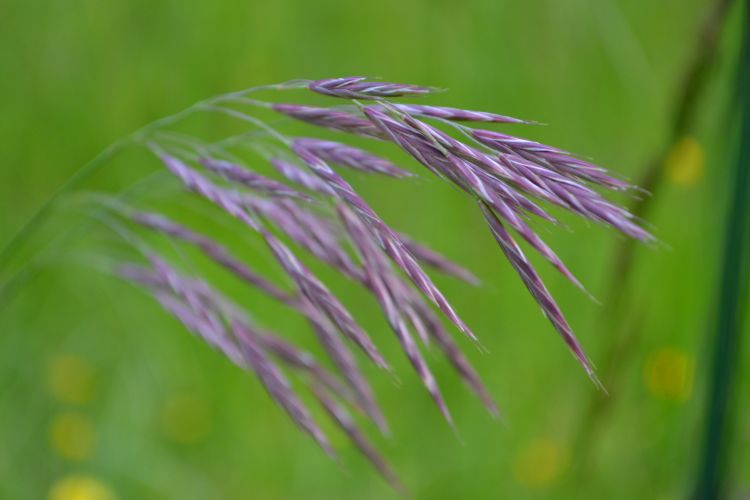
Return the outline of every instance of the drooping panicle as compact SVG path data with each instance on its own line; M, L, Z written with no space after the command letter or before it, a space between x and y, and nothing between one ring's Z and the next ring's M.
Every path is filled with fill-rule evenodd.
M258 235L287 280L279 285L261 275L229 249L210 230L203 234L155 213L126 210L117 211L139 225L189 245L245 283L302 316L328 358L330 371L292 341L258 326L251 316L202 277L186 277L133 233L127 237L149 264L118 267L121 276L146 288L159 303L190 330L243 369L255 373L274 401L331 456L333 449L286 375L299 376L333 420L388 482L398 488L398 480L357 425L349 410L360 410L386 435L389 429L367 377L360 368L357 350L382 369L393 370L375 342L380 339L365 332L340 296L311 270L322 263L329 267L327 276L347 278L347 286L361 286L374 298L407 359L441 413L453 425L451 414L423 350L436 346L463 381L493 415L499 414L494 400L447 327L449 322L471 339L477 340L422 266L477 285L479 279L467 269L390 227L340 173L339 167L404 179L413 173L363 147L325 138L289 136L287 119L269 125L246 108L265 108L314 126L380 141L378 147L392 143L435 176L452 184L476 203L500 249L564 342L597 384L593 368L565 317L517 241L530 247L577 286L581 283L537 233L535 219L557 224L557 208L614 228L632 238L646 242L654 240L633 215L604 196L604 190L625 190L634 187L595 165L565 151L533 141L474 127L534 123L498 114L447 106L396 103L390 98L428 94L433 88L348 77L313 81L303 80L262 88L267 91L301 89L348 101L339 106L325 107L265 102L249 97L247 91L219 96L195 107L241 119L250 131L213 142L162 131L143 141L187 188L215 205ZM247 148L260 152L291 186L253 171L254 164L243 160ZM210 172L201 172L198 163Z

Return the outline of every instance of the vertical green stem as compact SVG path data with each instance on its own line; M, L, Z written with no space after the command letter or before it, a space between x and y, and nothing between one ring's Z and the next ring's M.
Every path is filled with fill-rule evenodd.
M704 452L694 497L700 499L716 499L724 495L724 479L728 465L729 429L731 425L729 414L743 323L743 292L746 286L747 257L750 252L747 233L750 220L750 95L750 0L746 7L742 50L739 63L738 95L740 115L740 133L739 148L732 183L732 195L727 222L721 277L714 344L713 361L707 405Z

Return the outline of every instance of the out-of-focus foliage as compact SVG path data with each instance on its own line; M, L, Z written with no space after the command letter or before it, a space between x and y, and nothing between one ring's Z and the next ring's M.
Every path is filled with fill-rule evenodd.
M9 0L0 9L0 94L3 100L0 128L0 245L75 170L111 142L147 122L217 93L295 78L318 78L359 74L450 88L440 103L532 119L549 125L512 132L583 154L633 180L664 141L679 74L707 5L705 0L529 0L424 0L367 2L234 0L218 2ZM732 16L692 134L675 144L665 166L667 186L654 202L649 221L667 248L639 249L624 324L615 324L593 303L549 269L540 269L595 363L626 328L638 330L616 370L621 381L610 395L609 412L592 417L585 410L597 391L567 352L494 244L473 204L426 173L417 182L371 182L355 175L352 179L389 222L469 266L484 281L477 290L445 278L438 282L491 353L468 353L505 412L505 424L494 422L436 354L433 362L461 434L460 441L447 427L403 359L372 302L357 293L347 303L396 364L402 385L373 370L369 373L393 429L393 438L377 443L417 498L682 498L691 484L700 444L707 319L711 313L725 198L728 143L725 125L738 16ZM0 498L100 499L125 498L387 498L393 494L342 436L334 443L342 448L342 467L328 459L282 415L255 381L189 334L139 291L100 271L99 254L117 255L123 245L96 224L84 224L81 205L68 204L24 251L41 255L26 269L14 299L0 308ZM568 217L573 232L553 231L545 238L596 296L606 296L610 255L619 236ZM160 165L146 154L129 149L85 186L117 193ZM750 427L738 420L732 478L738 492L750 490ZM257 313L279 331L301 334L303 324L269 309ZM234 286L235 298L250 309L270 306L242 287ZM737 401L737 413L748 414L750 400ZM258 269L273 272L269 262L256 262ZM586 460L581 460L582 441L588 442Z

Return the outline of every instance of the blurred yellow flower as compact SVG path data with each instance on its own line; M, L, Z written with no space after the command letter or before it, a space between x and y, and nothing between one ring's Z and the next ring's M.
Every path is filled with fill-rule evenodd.
M55 398L64 403L81 404L88 402L92 398L94 391L94 373L89 364L81 358L73 355L59 355L50 361L47 371L47 383L50 391Z
M173 441L183 444L192 444L202 441L209 433L211 429L211 412L208 404L204 399L190 394L179 394L171 397L165 402L161 414L161 421L163 432Z
M552 484L564 473L568 465L568 453L558 441L548 438L536 438L523 447L514 462L514 476L519 483L530 488L542 488Z
M93 426L90 420L84 415L77 413L67 412L55 416L50 425L49 430L49 437L52 448L61 456L70 460L81 461L90 457L94 447L95 435Z
M699 182L703 175L704 169L704 150L698 141L693 137L689 136L685 136L673 145L667 156L664 167L668 178L672 183L683 186L692 186Z
M650 393L654 396L676 401L686 401L691 397L693 388L694 370L694 360L687 354L675 348L667 347L653 352L648 356L644 368L644 381Z
M115 500L116 496L104 483L92 477L80 475L71 475L62 478L55 483L50 490L48 498L51 500Z

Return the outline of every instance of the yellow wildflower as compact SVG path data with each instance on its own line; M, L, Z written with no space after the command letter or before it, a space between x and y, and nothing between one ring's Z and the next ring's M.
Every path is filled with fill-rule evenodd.
M668 347L657 350L648 356L644 369L644 380L649 392L655 396L676 401L687 401L692 394L694 374L694 361L689 355L675 348Z
M568 464L568 453L558 441L548 438L536 438L523 447L516 458L514 465L514 475L517 481L523 485L532 488L541 488L551 485L563 474Z
M72 355L60 355L50 361L47 371L47 382L50 391L55 398L64 403L83 404L90 400L94 391L94 374L90 366L82 358Z
M665 167L667 176L670 181L675 184L688 187L696 184L702 177L704 170L704 150L698 141L694 137L686 136L674 144L667 156L665 163Z
M115 500L116 496L104 483L92 477L81 475L71 475L62 478L55 483L50 490L48 498L51 500Z
M90 457L94 447L95 435L93 426L90 420L84 415L77 413L69 412L57 415L52 421L49 428L49 435L52 448L61 456L70 460L81 461Z

